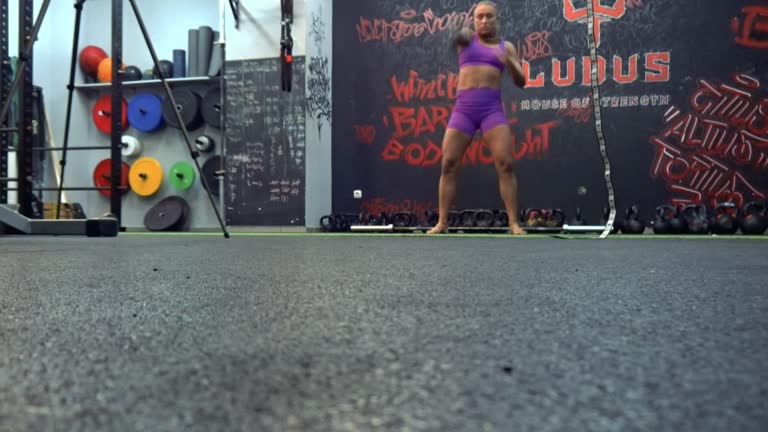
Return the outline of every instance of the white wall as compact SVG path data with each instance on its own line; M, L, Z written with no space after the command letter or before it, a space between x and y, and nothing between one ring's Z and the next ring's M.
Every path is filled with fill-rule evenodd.
M240 0L240 24L239 29L235 29L235 22L231 19L231 14L228 3L227 8L228 13L226 30L227 42L227 59L232 60L278 57L280 50L281 28L281 0ZM294 21L292 29L292 35L294 40L293 55L302 56L306 54L305 27L305 0L294 0Z

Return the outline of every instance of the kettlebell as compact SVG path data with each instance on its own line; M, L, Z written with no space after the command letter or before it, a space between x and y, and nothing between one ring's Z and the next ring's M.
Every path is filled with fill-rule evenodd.
M580 208L576 208L575 214L573 218L570 220L569 225L576 226L581 226L586 225L586 223L582 217Z
M653 223L653 233L661 235L668 234L672 234L672 229L670 220L674 215L674 210L672 206L667 204L663 205L657 206Z
M611 229L611 234L617 234L621 228L622 221L618 218L615 218L613 225ZM603 225L607 225L610 214L610 209L604 206L603 215L600 222Z
M563 227L565 220L565 214L562 210L557 208L549 209L543 211L544 223L548 227Z
M645 223L640 219L639 214L638 205L634 205L628 209L627 209L625 218L622 224L622 233L627 234L642 234L645 229Z
M768 227L768 214L766 214L766 206L762 203L755 200L744 205L742 212L742 216L739 222L741 232L746 235L762 235Z
M674 208L674 212L673 217L669 218L670 229L672 234L680 234L686 232L686 225L685 221L682 216L681 207L675 204Z
M395 212L392 217L393 226L397 228L403 228L415 226L417 219L416 215L411 212L405 212L401 211L399 212Z
M320 224L323 231L324 232L332 232L334 231L334 227L333 218L331 215L325 215L320 218Z
M706 209L703 205L689 204L683 209L683 218L687 227L687 233L694 234L707 234L709 231L709 225L706 214L707 214Z
M465 228L469 228L476 227L476 210L466 209L461 212L460 219L461 219L460 226Z
M544 216L540 210L534 209L526 209L523 219L528 227L543 227L545 224L545 220Z
M509 218L507 212L503 210L496 210L494 213L493 227L497 228L501 228L509 226Z
M490 228L494 221L495 217L493 212L489 210L485 209L478 209L475 213L475 225L479 228Z
M716 205L713 216L710 221L710 229L713 234L730 235L737 233L739 227L738 222L739 212L738 208L733 202L725 202Z

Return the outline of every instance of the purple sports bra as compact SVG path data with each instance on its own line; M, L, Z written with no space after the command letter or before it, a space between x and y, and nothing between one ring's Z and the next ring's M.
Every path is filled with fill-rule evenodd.
M463 66L472 65L493 66L503 71L505 66L499 59L497 55L497 48L488 47L479 42L477 34L474 34L472 40L469 45L462 50L459 56L459 62L460 70ZM505 42L502 40L498 46L504 51Z

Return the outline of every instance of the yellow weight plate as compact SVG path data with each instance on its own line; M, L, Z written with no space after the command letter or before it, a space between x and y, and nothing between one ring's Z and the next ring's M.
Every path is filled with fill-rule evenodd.
M131 188L137 195L144 196L149 196L155 194L159 189L163 180L163 170L161 165L155 158L145 157L135 161L131 167L129 175L129 183Z

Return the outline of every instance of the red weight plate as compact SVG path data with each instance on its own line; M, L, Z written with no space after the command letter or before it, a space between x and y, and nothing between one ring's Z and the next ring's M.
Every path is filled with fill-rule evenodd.
M95 103L93 110L93 120L97 128L102 132L106 134L111 134L111 123L112 119L111 116L112 106L111 95L104 95ZM127 103L123 98L122 103L122 127L124 131L127 127Z
M97 165L94 171L93 178L95 187L111 187L111 159L104 159ZM128 175L131 167L125 162L121 162L122 169L121 170L121 181L119 186L127 189L122 190L123 194L127 191L128 183ZM97 191L105 197L111 197L111 190L105 189Z

